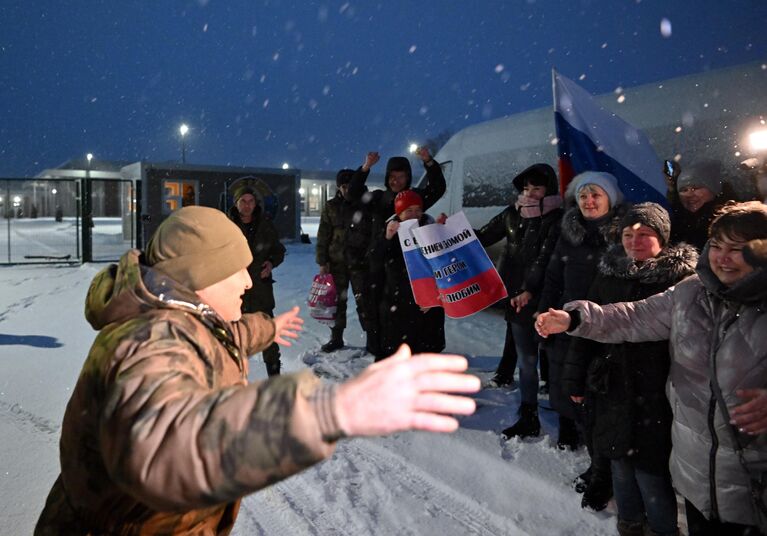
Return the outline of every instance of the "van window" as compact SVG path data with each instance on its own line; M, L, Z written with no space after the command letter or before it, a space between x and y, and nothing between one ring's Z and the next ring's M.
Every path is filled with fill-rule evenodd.
M463 207L508 206L518 195L512 184L513 178L527 167L537 162L548 163L556 168L556 155L554 147L549 144L544 145L518 148L511 150L468 156L464 159L463 202Z
M468 156L464 162L464 170L463 207L507 206L515 194L511 181L515 175L515 169L506 152L498 152L479 155Z

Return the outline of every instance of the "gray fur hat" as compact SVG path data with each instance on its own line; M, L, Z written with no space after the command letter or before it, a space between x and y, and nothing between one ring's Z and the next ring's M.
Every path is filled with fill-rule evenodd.
M654 230L660 239L662 247L667 245L670 235L671 227L670 218L667 210L657 203L649 202L644 202L631 207L621 220L620 227L621 230L637 224L644 225Z
M714 196L718 196L722 190L722 165L720 161L716 160L704 160L692 164L683 168L677 180L677 191L687 187L704 187L711 191Z

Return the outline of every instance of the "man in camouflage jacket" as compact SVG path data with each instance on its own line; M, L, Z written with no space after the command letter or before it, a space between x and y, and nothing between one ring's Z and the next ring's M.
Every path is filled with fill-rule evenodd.
M462 374L467 362L458 356L410 356L405 346L383 366L370 367L358 377L339 385L323 384L308 371L248 385L248 355L276 341L287 346L302 324L296 309L272 319L261 313L240 315L241 296L251 284L246 268L252 260L245 237L220 211L203 207L184 207L166 219L149 242L146 257L134 249L125 254L118 265L107 266L93 279L86 301L86 317L98 333L65 411L60 444L61 472L53 486L34 533L39 535L132 534L228 534L232 529L242 496L285 478L331 455L336 439L346 435L373 435L411 429L450 431L458 426L451 413L468 414L474 410L473 400L448 394L438 408L429 406L435 392L474 392L479 388L476 378Z
M332 352L344 346L343 335L346 325L346 315L349 283L351 285L361 326L367 332L366 309L364 302L365 286L368 268L367 250L371 233L371 217L366 213L367 207L362 201L352 202L349 198L349 183L354 173L352 169L343 169L337 173L336 182L338 189L336 196L326 202L321 215L317 236L316 261L320 268L320 273L332 273L337 293L337 302L336 317L330 341L322 346L323 352Z

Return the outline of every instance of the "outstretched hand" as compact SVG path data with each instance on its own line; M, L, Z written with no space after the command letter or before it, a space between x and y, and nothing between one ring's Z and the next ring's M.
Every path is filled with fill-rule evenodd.
M570 316L566 311L549 308L547 312L539 314L535 323L535 328L539 335L545 338L553 334L561 333L567 331L570 326Z
M464 373L468 366L466 358L456 355L434 354L421 354L412 356L408 346L403 344L394 355L368 367L358 376L340 385L336 395L336 414L339 426L348 436L361 436L380 435L409 430L422 430L436 432L452 432L459 427L457 419L451 414L470 415L476 410L474 399L447 393L473 393L480 390L479 378Z
M731 419L731 424L737 426L740 431L753 435L761 434L767 432L767 389L758 388L754 389L747 389L737 390L736 393L744 402L730 410Z
M275 328L275 334L274 341L281 345L289 347L293 344L284 337L287 337L294 339L298 339L298 332L302 330L303 321L298 315L300 307L296 306L290 310L277 316L274 318Z

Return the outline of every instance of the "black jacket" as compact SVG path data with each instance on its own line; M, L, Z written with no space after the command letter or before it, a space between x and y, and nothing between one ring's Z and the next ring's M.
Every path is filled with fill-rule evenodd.
M368 191L365 183L370 172L364 172L360 166L355 172L349 185L349 198L354 202L360 202L366 207L365 215L369 220L371 233L370 237L368 255L370 262L370 272L379 273L381 269L381 258L387 219L394 214L394 201L396 194L388 187L388 173L385 179L386 190L380 190ZM411 188L421 196L424 204L423 208L424 212L440 199L446 190L446 182L439 163L432 160L430 165L425 165L426 173L426 182L423 187ZM405 189L410 189L412 179L410 175Z
M384 238L383 259L385 279L380 309L382 337L382 345L385 355L392 355L402 343L408 343L413 352L441 352L445 347L444 324L445 317L443 307L434 307L422 312L419 306L415 303L406 266L398 237L395 235L390 241ZM419 225L432 224L433 220L425 214L419 221Z
M670 214L671 220L671 228L670 243L674 244L683 242L692 245L700 252L708 239L708 229L714 217L716 212L726 201L722 195L705 204L696 212L691 212L684 208L676 196L672 202Z
M524 291L529 291L533 296L529 303L517 314L506 299L507 321L529 321L536 309L537 302L543 287L546 268L560 234L561 228L560 222L564 211L560 208L539 217L523 218L515 206L513 203L476 232L481 244L486 247L497 242L505 237L506 243L503 257L499 271L510 299ZM558 187L555 174L551 180L553 184L547 185L547 195L556 193Z
M597 222L586 222L577 206L568 209L562 218L561 232L546 269L544 285L538 305L538 312L544 312L551 308L561 309L562 305L567 302L585 298L596 274L596 267L602 254L608 246L617 243L620 239L620 221L627 209L627 205L620 204L613 208L609 215ZM567 335L556 335L560 337Z
M671 432L672 412L664 392L670 366L669 345L667 340L637 343L601 344L591 340L573 337L565 362L562 380L565 394L589 397L594 419L592 437L595 452L612 459L629 456L643 470L659 474L668 470L668 462L671 449ZM638 264L626 256L621 244L609 248L600 261L598 273L588 293L588 299L598 304L637 301L664 291L694 273L698 255L694 247L684 244L665 248L657 257Z
M239 226L246 238L254 260L247 268L253 284L243 295L242 311L247 313L260 312L271 313L275 307L273 288L274 279L270 276L262 279L260 275L263 263L268 260L274 269L283 262L286 250L279 240L277 232L270 220L266 218L259 204L255 209L251 223L246 224L241 221L236 205L229 209L229 217Z

